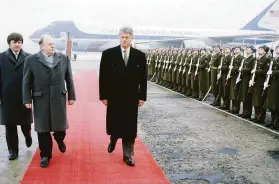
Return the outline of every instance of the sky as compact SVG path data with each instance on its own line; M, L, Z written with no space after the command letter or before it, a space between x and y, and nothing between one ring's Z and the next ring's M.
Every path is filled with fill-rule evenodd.
M6 39L7 35L14 31L22 33L26 40L24 45L28 45L32 42L28 40L28 36L37 29L47 26L53 21L62 20L71 20L87 22L100 22L123 25L140 26L151 26L181 28L214 29L239 29L247 23L274 0L77 0L48 0L44 1L38 0L1 0L2 7L0 13L1 28L0 37L0 47L1 51L7 48Z

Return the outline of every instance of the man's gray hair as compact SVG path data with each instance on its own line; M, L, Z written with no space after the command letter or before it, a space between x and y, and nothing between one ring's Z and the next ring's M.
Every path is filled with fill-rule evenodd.
M133 29L130 27L127 26L120 28L119 34L124 33L129 33L133 38Z
M52 37L52 36L48 34L45 34L41 36L39 40L39 45L40 45L44 43L44 39L47 37Z

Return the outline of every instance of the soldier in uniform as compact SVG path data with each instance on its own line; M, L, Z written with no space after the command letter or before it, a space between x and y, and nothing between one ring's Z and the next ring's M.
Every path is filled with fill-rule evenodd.
M238 99L243 105L243 112L239 116L243 118L251 118L252 110L252 95L248 93L249 85L249 81L251 77L251 71L252 71L255 60L255 58L253 55L256 51L253 45L249 45L251 46L246 47L246 55L247 53L246 59L245 59L241 70L240 77L241 82L239 81L239 90Z
M265 91L267 91L267 95L264 106L265 109L269 109L271 112L271 123L266 125L268 127L270 127L278 130L279 128L279 94L278 96L279 87L279 45L277 45L275 50L276 52L276 56L273 60L272 58L272 62L268 64L269 69L267 73L267 77L265 83Z
M207 91L208 91L209 87L208 74L207 70L206 70L209 65L209 58L207 57L206 50L207 49L203 48L200 50L201 54L198 67L199 72L198 73L199 92L199 101L202 101L205 96Z
M188 73L191 79L191 86L192 94L192 98L198 99L199 95L199 91L198 78L198 73L196 73L196 65L198 64L199 58L199 49L194 49L193 55L191 59L191 65L188 66L190 66L189 73Z
M183 57L183 53L182 50L178 50L177 54L176 55L176 59L174 65L174 67L172 71L172 79L173 89L176 91L178 91L179 86L178 85L178 78L180 65L178 64L180 64Z
M168 70L172 57L172 52L174 51L169 50L164 57L162 69L162 77L164 82L163 83L164 86L169 88L170 86L170 84L168 78L169 78L168 74Z
M259 51L258 52L259 56L256 61L253 70L251 71L252 75L251 79L249 83L250 90L249 90L251 93L251 86L253 95L252 98L252 103L254 107L255 111L255 116L254 121L255 123L264 124L265 117L266 115L266 111L263 107L264 103L264 100L262 95L264 82L265 82L265 78L268 68L268 63L270 62L270 58L266 56L270 48L265 45L259 47Z
M187 62L188 54L189 49L187 49L186 51L185 49L185 54L183 59L182 70L182 75L181 73L182 81L182 93L185 95L187 95L187 90L188 92L187 85L187 81L186 83L187 79L187 72L186 68L187 70L186 66Z
M220 49L221 49L219 45L215 45L214 48L214 53L212 55L210 63L211 63L210 68L211 76L211 80L212 94L214 95L215 99L213 103L210 105L215 106L220 106L221 102L221 101L220 97L219 99L217 98L219 91L217 83L217 73L218 75L217 69L220 64L221 59L222 55L220 51Z
M241 54L242 51L240 46L236 46L234 50L234 54L232 62L230 66L231 72L230 74L230 70L227 77L227 82L229 82L230 88L230 98L232 101L232 111L230 111L234 114L239 114L240 108L240 102L237 97L238 95L238 90L236 90L236 81L239 67L240 67L244 60L243 56ZM231 81L228 81L229 80Z
M226 84L226 80L232 58L231 53L232 55L232 50L230 46L226 46L224 50L225 53L221 60L218 70L219 72L217 77L219 86L219 93L217 98L222 98L223 102L222 106L220 108L224 110L229 110L230 108L230 88Z
M192 95L191 80L191 75L189 75L190 73L190 65L192 64L191 61L193 56L192 55L193 50L191 49L188 50L188 55L186 63L186 74L185 72L186 78L186 83L187 91L186 96L190 96Z
M174 90L175 90L176 86L175 87L176 79L176 67L177 69L176 65L178 61L179 57L179 50L177 49L174 50L173 58L168 69L168 80L170 84L170 88Z
M185 61L186 55L187 50L183 50L181 51L182 55L180 61L178 65L177 79L178 85L178 91L183 94L185 92L184 89L185 87L183 83L184 82L183 77L183 70L184 66L183 66Z

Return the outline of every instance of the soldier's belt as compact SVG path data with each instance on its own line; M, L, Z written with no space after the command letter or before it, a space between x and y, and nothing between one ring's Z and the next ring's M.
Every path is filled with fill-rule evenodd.
M211 67L211 69L213 69L217 70L219 68L217 67Z

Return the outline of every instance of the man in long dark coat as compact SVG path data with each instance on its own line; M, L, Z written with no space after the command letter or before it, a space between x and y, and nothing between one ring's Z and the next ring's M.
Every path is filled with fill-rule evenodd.
M18 138L17 125L20 125L22 132L25 137L25 142L27 147L30 147L32 144L31 129L32 117L32 113L31 109L26 109L22 102L22 90L23 70L25 58L30 55L22 50L23 38L21 34L17 33L11 33L7 38L7 42L10 48L4 52L0 54L0 89L1 111L1 125L5 125L6 133L6 140L8 148L9 154L9 160L13 160L17 158L19 150L18 146L19 142Z
M50 132L54 132L53 135L58 145L59 150L62 152L66 152L66 147L64 140L68 126L66 111L66 104L67 92L68 94L68 105L72 105L76 99L71 67L70 60L66 55L55 52L54 39L49 35L43 35L39 42L41 50L36 54L27 57L25 63L24 68L23 91L23 102L27 108L31 108L33 99L34 111L35 130L38 134L38 138L41 158L41 167L47 167L52 155L52 138ZM66 82L66 90L65 87L65 80Z
M133 35L133 30L127 27L120 30L120 45L116 47L105 50L102 54L100 66L99 79L100 100L107 106L106 126L107 134L111 135L108 150L109 153L113 152L118 138L122 138L123 155L123 159L126 164L130 166L134 166L134 162L131 157L134 155L134 144L137 133L137 127L138 107L143 105L146 100L147 88L147 74L146 57L144 53L134 48L130 47Z

